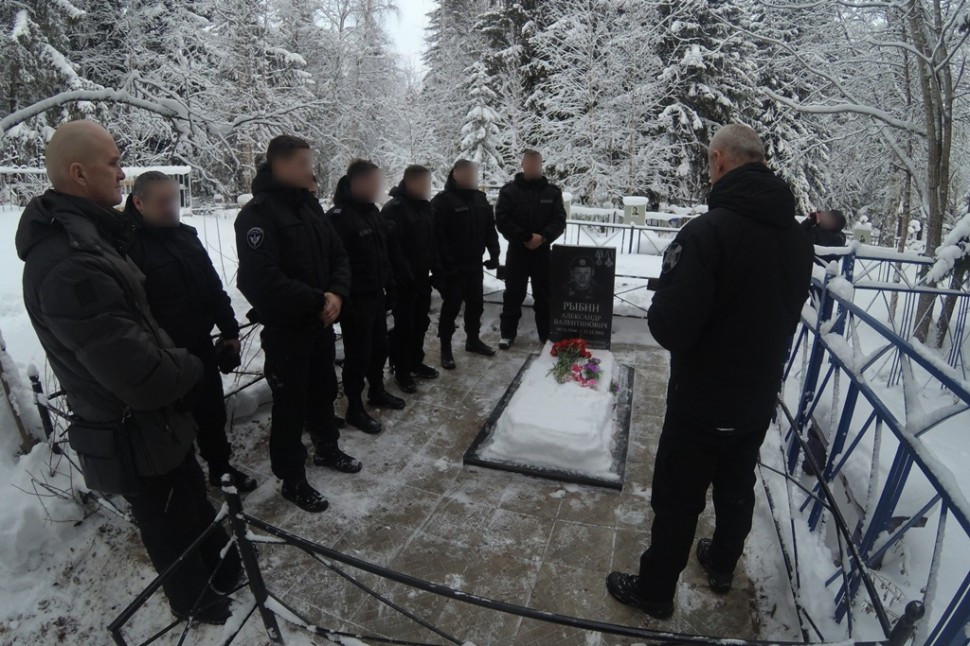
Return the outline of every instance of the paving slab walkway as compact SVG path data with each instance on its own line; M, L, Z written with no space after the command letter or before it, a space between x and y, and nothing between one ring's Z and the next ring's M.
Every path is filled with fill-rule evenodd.
M462 465L462 455L530 352L540 349L534 334L521 336L511 350L486 359L463 352L464 337L456 338L458 369L423 384L404 411L379 413L386 432L374 438L349 429L344 432L343 448L365 462L362 474L350 476L308 466L308 478L331 500L331 509L322 515L309 515L282 501L267 461L268 408L233 429L243 446L238 459L243 466L265 484L245 501L248 512L298 534L366 560L471 593L552 612L610 622L719 637L755 638L752 584L741 575L734 592L718 597L708 591L699 566L692 560L681 582L675 616L667 622L649 621L638 612L611 600L603 582L610 569L635 571L641 551L646 547L651 516L649 501L653 461L663 419L668 363L667 354L652 343L643 320L617 319L613 349L621 362L633 366L636 374L626 482L622 492L567 484ZM270 588L323 627L431 643L445 643L442 639L379 602L292 547L266 545L261 557ZM424 593L359 572L347 570L364 583L461 640L487 645L630 644L636 641L598 635L506 615ZM497 307L488 305L483 337L497 342ZM712 518L709 504L698 530L698 537L711 535ZM428 363L438 365L433 332L428 336Z

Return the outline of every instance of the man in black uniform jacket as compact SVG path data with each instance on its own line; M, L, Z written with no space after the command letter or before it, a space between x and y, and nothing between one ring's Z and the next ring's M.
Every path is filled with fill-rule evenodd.
M501 335L500 348L508 349L515 340L528 285L531 281L536 327L540 341L544 343L549 336L549 325L551 289L551 244L563 234L566 224L566 214L561 190L543 176L541 154L534 150L526 150L522 160L522 171L500 191L495 210L496 225L499 231L509 242L506 259L505 288L501 318Z
M478 169L472 161L459 160L450 172L444 189L431 202L435 228L435 240L439 265L435 270L435 281L443 299L438 331L441 344L441 366L450 370L456 367L451 344L458 315L464 302L464 322L466 334L466 351L485 356L493 356L496 352L480 339L481 318L484 310L483 282L484 278L483 266L490 269L498 269L500 250L492 206L484 193L478 189ZM487 249L490 259L483 263L482 258Z
M379 168L368 160L355 160L349 166L346 174L338 182L334 197L334 206L327 214L343 241L349 257L352 275L351 291L341 323L345 357L343 367L343 383L348 402L346 418L348 424L370 434L380 433L382 426L364 410L362 398L365 382L369 385L368 402L375 407L404 409L405 401L387 392L384 383L384 366L387 360L387 343L386 304L387 290L393 287L392 267L388 241L389 222L381 216L375 202L382 189L382 176Z
M786 352L808 292L813 256L810 240L794 219L795 199L787 184L767 168L762 140L748 126L730 125L718 130L708 149L712 187L709 212L688 223L665 254L662 275L648 315L649 327L656 340L672 354L666 416L657 454L651 500L654 515L651 546L641 557L639 576L612 572L606 582L612 596L657 618L670 617L678 576L687 564L699 514L705 508L706 492L712 484L716 523L713 539L700 539L696 557L707 572L710 587L720 594L728 591L752 521L756 462L775 408Z
M261 339L265 357L265 375L273 393L270 451L273 473L283 481L282 496L308 512L322 512L329 506L325 498L307 482L305 470L306 451L301 438L306 428L315 447L314 464L349 473L361 471L361 464L338 449L339 432L333 408L338 389L334 368L335 354L333 324L340 318L343 304L350 292L350 264L342 244L318 202L309 191L313 177L313 161L308 142L286 135L274 138L269 145L265 164L259 169L252 185L254 198L242 209L235 222L237 250L239 260L238 287L255 308L263 328Z
M171 566L217 517L208 499L204 476L192 451L196 425L184 408L203 374L202 363L185 349L176 348L152 316L142 285L143 275L124 253L130 228L125 218L112 207L121 201L120 183L124 178L117 146L108 131L91 121L73 121L59 127L48 144L45 162L52 189L31 201L24 211L16 235L17 254L25 262L23 276L24 302L31 321L73 414L67 438L79 455L86 485L94 490L125 495L151 561L159 574ZM242 570L236 549L224 550L230 539L220 526L191 555L184 559L162 586L174 615L208 623L224 623L230 615L228 600L214 592L234 589Z
M177 182L157 171L150 171L137 176L124 210L135 230L127 253L145 275L145 289L153 316L178 347L185 348L202 361L204 368L203 380L191 411L199 430L196 439L201 455L208 465L210 486L219 486L222 474L231 474L238 489L243 492L253 491L257 485L256 480L230 465L231 448L226 435L227 420L219 357L210 336L213 327L218 326L220 333L220 345L237 364L240 351L239 328L230 300L212 263L194 228L179 221L179 194Z
M406 393L416 392L415 376L425 379L433 379L439 376L438 371L424 363L424 339L430 324L431 291L430 274L434 259L434 227L429 198L431 183L430 171L425 166L411 165L406 168L401 183L390 191L391 199L381 211L390 223L390 243L401 252L392 255L395 276L397 301L393 308L394 327L389 336L389 356L397 384Z

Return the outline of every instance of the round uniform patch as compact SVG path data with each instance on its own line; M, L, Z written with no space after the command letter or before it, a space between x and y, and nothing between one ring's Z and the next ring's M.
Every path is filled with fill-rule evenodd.
M263 242L264 238L264 230L260 227L252 227L247 233L247 241L250 247L255 250L259 248Z
M667 249L664 254L663 261L662 273L667 273L673 270L678 264L682 254L683 248L681 244L677 243L672 243Z

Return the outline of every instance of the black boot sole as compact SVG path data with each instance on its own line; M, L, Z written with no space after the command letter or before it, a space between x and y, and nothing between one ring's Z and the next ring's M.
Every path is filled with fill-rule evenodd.
M473 354L486 357L494 357L496 353L494 350L488 352L476 349L466 347L465 349L467 353Z
M399 381L395 379L395 383L402 392L406 394L413 394L417 392L418 388L416 384L412 383L407 384L403 384Z

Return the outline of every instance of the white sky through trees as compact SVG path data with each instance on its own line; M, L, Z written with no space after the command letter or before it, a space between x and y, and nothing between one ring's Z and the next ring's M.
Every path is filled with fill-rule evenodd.
M425 40L425 30L428 24L427 13L433 9L435 4L434 0L398 0L398 16L387 17L386 28L393 37L397 51L407 60L417 67L423 69L423 63L421 57L426 45Z

